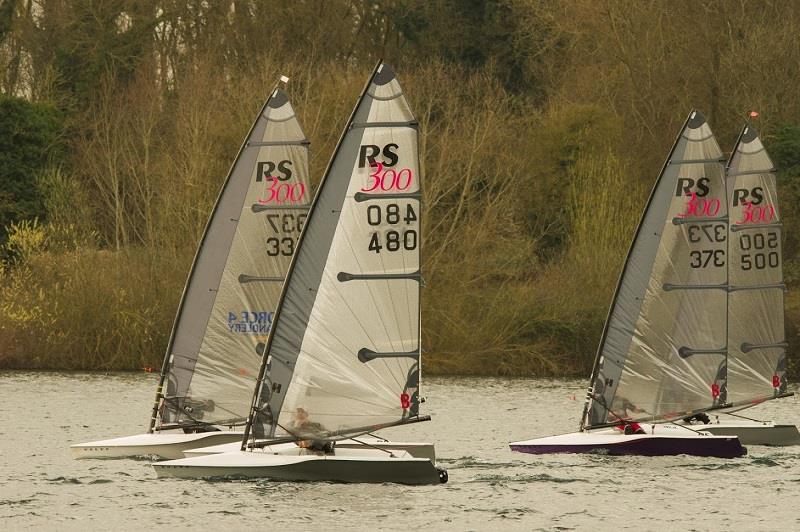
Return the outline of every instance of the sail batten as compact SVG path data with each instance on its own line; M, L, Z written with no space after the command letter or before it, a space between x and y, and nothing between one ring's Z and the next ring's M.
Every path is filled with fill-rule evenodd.
M308 141L286 94L277 86L262 107L242 144L221 189L203 235L186 284L169 342L150 431L176 425L230 425L245 422L260 360L257 347L270 330L280 288L278 282L283 280L308 206ZM293 211L285 215L282 207L291 205ZM257 215L251 205L260 205Z
M689 165L694 164L717 163L724 163L727 159L724 157L720 157L716 158L695 159L679 160L670 160L669 163L671 165ZM710 136L702 140L706 140L714 138Z
M311 141L305 140L299 140L297 141L274 141L252 142L248 142L247 145L249 147L255 147L278 146L309 146Z
M699 221L706 222L710 222L729 223L729 220L727 216L723 217L709 218L699 218L695 219L681 218L676 217L672 219L672 225L680 225L690 223L696 223Z
M759 175L767 173L773 173L777 171L777 168L771 167L773 168L755 171L732 172L728 173L728 177L751 176L755 175Z

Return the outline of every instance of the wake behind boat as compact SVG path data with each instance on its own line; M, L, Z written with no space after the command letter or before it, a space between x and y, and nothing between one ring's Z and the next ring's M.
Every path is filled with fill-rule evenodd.
M653 455L686 454L701 456L736 457L747 453L736 437L715 435L688 427L669 423L702 413L732 406L726 400L728 325L726 313L729 290L729 220L723 155L704 117L695 110L687 118L652 191L630 249L615 292L596 357L579 433L512 443L512 450L531 453L566 452L590 452L598 449L608 453Z
M255 380L283 281L307 213L310 197L308 174L308 141L285 92L276 86L262 107L236 157L215 204L196 254L179 307L164 360L148 433L73 445L70 450L75 458L111 458L150 455L171 459L180 458L183 450L241 440Z
M348 438L354 441L379 429L429 420L420 414L421 323L420 314L420 212L421 188L417 123L391 67L380 62L369 79L340 139L313 202L285 281L264 353L241 450L153 464L158 475L200 479L208 476L261 477L283 480L325 480L345 482L391 482L418 484L446 482L448 473L435 467L431 459L414 457L406 451L377 448L362 441L359 448L340 447L337 442Z

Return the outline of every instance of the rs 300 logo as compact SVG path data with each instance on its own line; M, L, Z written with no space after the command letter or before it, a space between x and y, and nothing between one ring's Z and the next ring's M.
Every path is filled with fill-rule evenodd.
M286 181L292 177L292 162L289 160L282 160L277 163L270 161L257 162L256 182L261 182L267 180L277 179L280 181ZM281 175L272 175L276 171Z

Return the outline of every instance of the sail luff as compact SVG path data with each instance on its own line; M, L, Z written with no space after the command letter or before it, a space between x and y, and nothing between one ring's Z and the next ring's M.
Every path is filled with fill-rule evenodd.
M157 424L162 401L164 397L164 387L169 372L171 357L176 331L182 315L187 292L194 274L200 251L205 242L213 219L221 200L224 191L230 180L236 166L247 146L248 140L252 135L258 123L266 109L272 96L279 87L278 81L270 92L270 96L262 105L247 134L244 138L235 158L232 162L225 180L221 186L210 215L205 226L199 243L195 252L187 279L181 294L180 300L169 336L168 343L163 361L150 421L148 432L153 433Z
M693 109L684 121L663 164L658 177L651 190L627 252L625 260L621 269L607 314L594 360L593 367L590 375L589 384L579 427L581 431L588 425L588 416L593 400L594 384L599 375L600 363L603 357L603 351L608 334L610 322L615 309L625 276L639 235L645 222L647 212L654 200L656 192L689 121L696 110Z
M270 407L268 397L271 391L264 392L265 377L271 361L270 354L274 340L275 326L281 317L289 283L294 273L296 264L305 240L309 225L307 222L299 236L295 252L292 257L286 277L282 287L271 329L268 336L257 379L250 411L246 423L241 449L246 450L248 441L252 434L257 415L261 414L260 404ZM329 178L332 167L350 129L361 104L382 62L378 60L357 101L340 136L309 208L307 221L312 218L317 208L320 196L326 182ZM266 413L271 418L277 423L277 415ZM272 422L271 435L274 435L275 426ZM255 434L259 438L263 438L266 434Z
M726 179L731 223L729 227L729 240L732 244L730 267L731 277L728 318L732 325L729 332L730 355L728 368L729 380L729 396L733 404L749 406L787 395L786 348L784 321L785 288L782 269L782 226L778 203L776 170L756 130L748 123L741 130L726 166Z

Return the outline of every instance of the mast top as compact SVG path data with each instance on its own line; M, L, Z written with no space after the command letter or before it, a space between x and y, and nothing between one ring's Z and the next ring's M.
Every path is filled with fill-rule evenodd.
M268 107L273 109L277 109L281 107L286 104L289 100L287 95L281 88L276 88L270 98L268 103Z
M692 110L689 116L687 123L687 127L691 129L696 129L700 127L706 123L706 119L702 113L696 110Z
M378 67L375 75L373 79L373 83L379 86L385 85L391 82L396 77L392 67L385 63L381 63Z
M758 132L750 125L746 125L743 131L740 139L740 143L747 144L755 140L758 136Z

